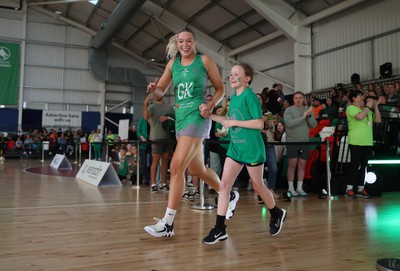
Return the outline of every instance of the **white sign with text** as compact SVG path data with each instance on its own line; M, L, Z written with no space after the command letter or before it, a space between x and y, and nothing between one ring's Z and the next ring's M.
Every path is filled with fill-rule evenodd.
M72 169L72 167L67 158L65 155L57 154L56 154L51 163L50 166L56 169Z
M49 127L61 127L65 126L72 127L81 127L82 119L82 112L78 111L55 111L43 110L42 121L42 126Z
M78 179L91 184L95 186L122 186L118 176L113 166L109 163L105 162L86 159L80 169L76 176Z

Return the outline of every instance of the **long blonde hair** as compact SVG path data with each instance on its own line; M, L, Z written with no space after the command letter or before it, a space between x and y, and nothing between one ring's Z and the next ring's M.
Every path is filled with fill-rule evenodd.
M179 33L185 32L189 32L192 33L194 39L195 39L195 35L193 30L189 28L184 28L176 34L171 37L166 47L167 60L174 58L179 55L179 51L177 42Z

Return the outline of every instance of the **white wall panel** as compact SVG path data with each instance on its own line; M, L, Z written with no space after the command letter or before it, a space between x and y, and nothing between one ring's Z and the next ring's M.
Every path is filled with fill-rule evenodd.
M66 68L89 69L89 49L70 48L66 48L65 51L65 66Z
M15 19L1 18L1 14L0 16L0 38L15 39L22 39L22 33L23 25L21 20Z
M314 77L313 88L316 89L331 87L338 83L342 83L346 84L351 83L351 75L354 73L359 73L361 80L369 80L372 76L372 65L371 46L371 42L366 42L361 44L360 44L319 56L314 61Z
M363 39L389 31L400 27L400 18L399 14L400 8L400 0L387 0L385 1L369 1L370 6L356 10L357 9L352 9L353 12L348 12L344 15L340 14L339 15L313 25L313 52L318 53Z
M100 96L99 93L95 92L89 93L91 92L74 91L70 90L66 90L65 92L64 90L64 102L67 104L92 104L90 105L98 104L98 97Z
M42 66L51 67L64 67L64 56L65 48L53 46L36 44L27 44L26 49L26 65Z
M65 75L64 88L67 89L80 90L85 91L85 90L89 91L98 90L100 89L100 81L97 81L91 74L89 70L85 71L86 70L65 70Z
M72 44L84 46L88 46L90 43L92 37L88 33L84 32L83 31L73 27L68 27L66 30L66 37L65 42L68 44Z
M376 78L380 76L379 71L379 67L384 63L388 62L392 62L392 72L394 76L400 74L400 32L394 34L383 37L375 40L374 43L374 51L373 53L375 58L375 62L374 71L375 73L374 77Z
M40 89L26 88L26 90L24 94L24 100L27 101L28 105L32 102L33 103L62 103L63 101L63 91L58 90L54 89Z
M273 42L266 45L257 47L256 49L248 53L241 54L239 57L239 61L245 62L251 64L255 70L260 70L267 69L271 67L277 66L288 62L293 61L294 57L293 42L287 39L279 39L275 42Z
M113 93L107 92L106 95L106 100L113 101L118 103L130 100L131 98L131 94Z
M44 42L64 44L65 43L66 27L62 25L56 25L41 23L33 22L29 22L27 28L27 36L28 40L31 40Z
M25 86L28 87L32 86L45 88L49 88L62 89L63 87L64 76L63 69L51 68L47 67L43 67L27 66L25 70Z

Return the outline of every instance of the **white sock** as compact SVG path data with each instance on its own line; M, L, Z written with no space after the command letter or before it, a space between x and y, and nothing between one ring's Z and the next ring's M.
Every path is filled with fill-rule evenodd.
M168 225L172 225L174 221L175 216L177 211L169 208L167 208L165 214L164 218L166 221Z
M289 189L287 190L291 191L295 191L293 183L293 181L288 181L288 187Z
M298 181L297 184L297 191L303 191L303 181Z
M347 185L347 191L352 190L353 190L353 186L351 185Z
M365 188L362 186L358 186L358 190L356 191L360 192Z

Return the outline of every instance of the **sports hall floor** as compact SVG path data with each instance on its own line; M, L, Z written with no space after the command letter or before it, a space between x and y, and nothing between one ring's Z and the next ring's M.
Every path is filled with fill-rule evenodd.
M150 193L149 188L144 186L139 189L133 189L125 184L121 187L96 187L75 179L76 167L69 173L47 170L51 161L19 159L9 160L0 164L0 271L55 270L183 270L293 270L297 271L323 270L327 271L356 270L376 270L376 260L380 258L400 258L400 192L388 192L369 200L349 200L341 196L336 200L323 200L312 194L304 198L293 198L291 202L277 200L278 206L288 209L288 215L282 231L277 237L270 237L267 231L270 216L267 209L258 203L255 193L242 189L235 215L227 224L229 240L215 245L203 245L201 240L215 224L216 210L195 210L190 207L193 202L183 200L174 225L175 234L173 238L152 238L144 232L143 227L153 223L153 216L163 218L167 200L168 192ZM215 195L206 194L206 202L213 203ZM50 175L42 175L37 172L43 172Z

